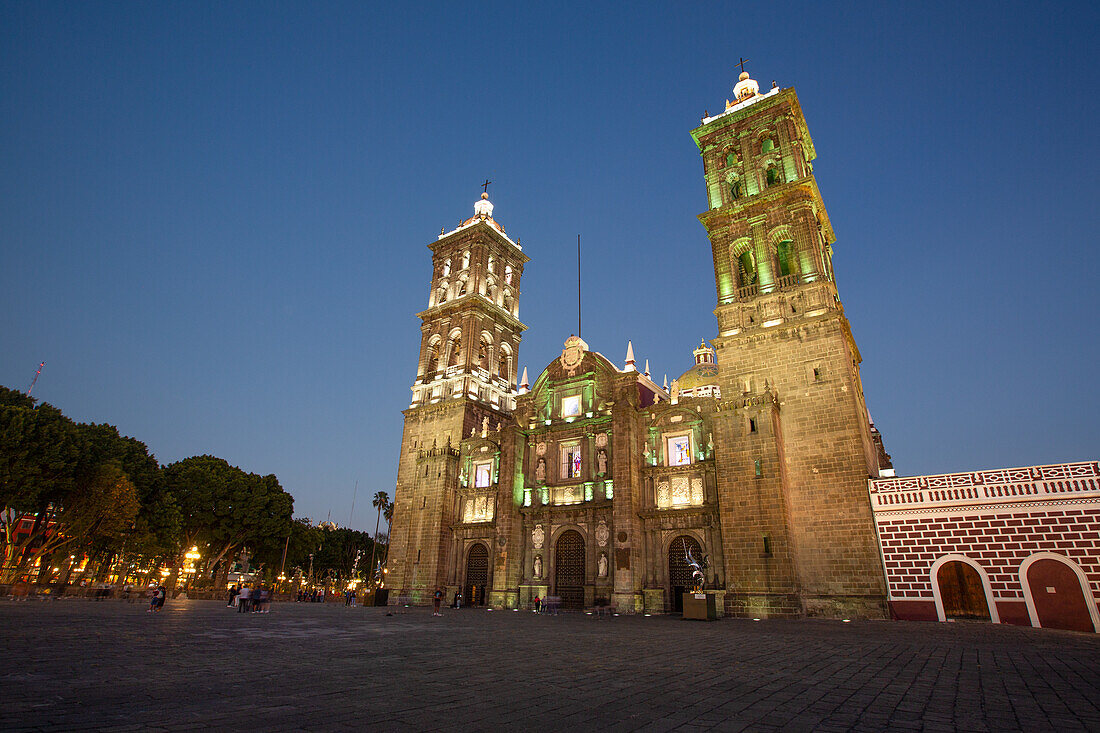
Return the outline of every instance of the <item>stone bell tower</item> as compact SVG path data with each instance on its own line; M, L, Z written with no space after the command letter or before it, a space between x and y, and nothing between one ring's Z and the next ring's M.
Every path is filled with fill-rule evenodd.
M518 242L508 237L503 226L493 218L493 205L485 192L474 205L474 215L449 232L443 229L431 245L433 269L426 310L420 312L422 339L411 403L406 410L391 530L387 580L393 597L410 597L414 603L425 603L437 585L444 585L448 564L459 474L459 445L463 437L486 424L506 422L515 406L518 348L525 326L518 318L518 301L524 264L529 260Z
M709 209L699 216L711 241L716 280L718 336L715 341L722 404L715 422L720 507L728 582L727 607L731 613L762 615L883 616L886 589L867 494L867 477L878 475L877 454L872 438L859 372L860 357L834 281L832 259L835 237L812 170L816 154L795 90L775 87L765 92L743 71L723 112L705 117L692 134L703 159Z

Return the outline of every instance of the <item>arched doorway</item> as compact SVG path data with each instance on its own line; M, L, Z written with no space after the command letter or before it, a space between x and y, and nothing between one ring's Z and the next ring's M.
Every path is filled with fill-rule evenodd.
M686 553L689 549L696 560L701 560L702 552L699 542L693 537L689 535L681 535L672 540L669 546L668 555L669 588L670 594L670 607L675 612L683 612L683 593L693 586L692 568L688 564Z
M583 537L576 530L568 530L561 535L556 543L555 564L555 594L561 598L561 607L565 609L582 610L584 605L584 586L586 578L585 546Z
M991 617L982 580L977 570L968 563L956 559L945 563L939 567L936 577L944 614L947 619L974 620L990 621Z
M1048 556L1030 562L1024 571L1026 586L1030 595L1034 612L1033 622L1044 628L1051 628L1089 632L1096 631L1088 606L1089 601L1086 597L1079 577L1071 566L1059 559Z
M464 600L464 605L473 606L480 606L484 604L485 598L485 591L488 580L488 551L484 544L477 543L470 548L467 559L465 581L463 592Z

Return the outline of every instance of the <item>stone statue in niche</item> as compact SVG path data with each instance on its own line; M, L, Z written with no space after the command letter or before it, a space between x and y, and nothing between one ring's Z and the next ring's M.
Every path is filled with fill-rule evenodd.
M532 544L535 549L542 549L545 539L545 535L542 524L537 524L532 533Z
M546 463L545 458L539 457L537 462L535 474L536 476L536 480L541 483L546 481Z
M476 435L476 427L471 427L471 430L470 437L475 437Z
M679 384L678 379L674 379L671 384L670 390L671 404L678 404L679 394Z
M599 556L597 564L598 574L599 577L603 578L607 577L608 571L608 560L606 552L601 552Z
M541 555L536 555L534 559L533 566L533 573L535 578L542 578L542 560Z
M606 450L600 448L597 458L598 472L601 476L607 473L607 455Z
M483 417L482 426L481 437L486 437L488 430L489 421L488 417Z

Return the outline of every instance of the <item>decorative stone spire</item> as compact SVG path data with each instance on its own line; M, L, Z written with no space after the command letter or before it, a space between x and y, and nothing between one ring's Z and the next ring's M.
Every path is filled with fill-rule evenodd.
M649 377L650 377L650 371L649 362L647 358L645 364L644 376Z
M529 390L528 378L528 374L526 365L523 370L521 380L519 386L519 394L526 394Z
M636 371L635 363L635 359L632 346L632 341L628 340L628 346L626 356L626 361L624 371Z
M488 193L483 193L479 201L474 204L475 217L483 219L491 219L494 207L494 206L489 200Z

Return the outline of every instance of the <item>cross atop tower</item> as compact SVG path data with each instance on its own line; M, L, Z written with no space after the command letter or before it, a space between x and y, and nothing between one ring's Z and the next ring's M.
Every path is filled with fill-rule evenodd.
M749 60L747 60L740 56L740 60L738 64L737 64L740 68L741 72L744 72L744 65Z
M483 192L487 192L487 186L494 182L490 181L492 180L486 179L482 185L483 185Z

